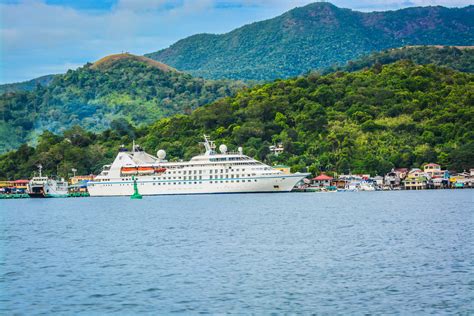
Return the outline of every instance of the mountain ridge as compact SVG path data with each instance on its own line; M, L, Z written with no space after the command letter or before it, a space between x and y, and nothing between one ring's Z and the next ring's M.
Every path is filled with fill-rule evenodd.
M178 41L167 48L144 55L150 58L163 62L179 69L204 78L221 78L255 80L267 80L292 77L314 69L322 69L337 64L341 64L368 53L394 47L419 44L442 45L474 45L474 5L462 8L428 7L416 7L393 11L373 12L365 13L337 7L329 3L313 3L306 6L295 8L274 18L248 24L223 34L197 34Z

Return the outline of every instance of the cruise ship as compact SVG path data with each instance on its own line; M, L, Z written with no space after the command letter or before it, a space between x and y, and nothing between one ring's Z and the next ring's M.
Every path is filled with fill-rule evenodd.
M138 190L141 195L196 194L225 193L289 192L299 182L310 174L304 173L286 174L252 158L244 155L241 147L235 152L227 152L227 146L223 144L219 146L220 153L216 152L214 143L204 134L204 143L205 153L194 157L189 161L172 162L165 160L167 153L163 150L159 150L156 157L145 152L140 146L133 144L131 152L122 146L112 164L104 166L102 172L92 181L88 182L88 191L91 196L131 196L134 192L134 182L136 181Z

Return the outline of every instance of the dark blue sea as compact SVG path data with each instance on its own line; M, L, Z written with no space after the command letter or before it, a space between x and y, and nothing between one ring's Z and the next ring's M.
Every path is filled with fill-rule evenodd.
M381 314L428 314L474 314L474 189L453 191L312 193L157 196L134 201L127 198L87 198L0 200L0 313L4 315L19 314L105 314L231 313L258 314L266 313Z

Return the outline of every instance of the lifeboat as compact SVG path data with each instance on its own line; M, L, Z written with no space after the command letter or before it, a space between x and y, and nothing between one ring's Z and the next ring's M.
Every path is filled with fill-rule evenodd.
M159 168L155 168L154 171L155 173L159 174L163 173L168 169L161 167L157 167Z
M138 173L141 174L153 174L155 172L153 167L138 167Z
M136 167L122 167L121 169L121 173L124 175L133 175L137 174L137 170L138 171Z

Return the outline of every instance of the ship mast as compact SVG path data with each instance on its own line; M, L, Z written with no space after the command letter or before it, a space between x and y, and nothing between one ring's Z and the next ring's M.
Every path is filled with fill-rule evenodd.
M203 143L206 150L205 155L210 155L215 154L215 149L216 147L213 141L210 140L209 136L208 136L204 134L203 136L205 141Z

